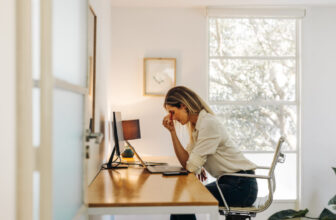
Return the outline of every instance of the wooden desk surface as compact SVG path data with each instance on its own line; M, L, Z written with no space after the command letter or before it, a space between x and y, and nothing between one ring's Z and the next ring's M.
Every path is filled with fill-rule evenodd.
M197 178L194 174L171 176L164 176L161 174L151 174L145 169L138 167L130 167L126 169L102 170L90 185L88 191L88 207L108 207L143 206L192 206L199 205L208 206L218 205L218 202Z

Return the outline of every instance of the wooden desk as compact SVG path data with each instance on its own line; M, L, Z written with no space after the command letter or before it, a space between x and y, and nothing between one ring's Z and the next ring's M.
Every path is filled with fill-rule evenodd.
M210 219L218 220L218 202L197 178L194 174L175 176L164 176L161 174L151 174L145 169L138 167L135 167L126 169L102 170L89 187L88 192L88 215L119 214L149 214L194 213L210 213Z

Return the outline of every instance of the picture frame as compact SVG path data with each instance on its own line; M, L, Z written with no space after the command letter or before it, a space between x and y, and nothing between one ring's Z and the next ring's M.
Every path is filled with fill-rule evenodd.
M164 96L168 90L176 85L176 58L144 58L143 69L144 67L143 91L144 96Z

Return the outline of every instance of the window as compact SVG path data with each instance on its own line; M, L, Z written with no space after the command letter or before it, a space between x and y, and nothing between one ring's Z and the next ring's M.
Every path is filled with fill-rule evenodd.
M237 145L244 153L247 158L259 165L269 165L277 142L281 134L287 138L283 146L286 157L286 162L278 166L276 171L277 189L274 199L297 199L297 193L298 130L299 102L299 66L298 45L300 20L295 18L277 18L236 16L226 17L213 17L210 13L208 21L208 47L209 51L208 58L209 71L208 90L208 100L212 108L226 126L228 132ZM267 186L261 179L259 183L262 194L266 194Z

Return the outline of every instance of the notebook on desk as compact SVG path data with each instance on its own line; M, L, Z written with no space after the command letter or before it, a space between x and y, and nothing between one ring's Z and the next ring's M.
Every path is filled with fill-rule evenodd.
M151 173L156 173L173 172L187 172L187 170L182 167L178 166L159 165L147 165L138 154L132 145L127 141L126 142L131 149L132 149L136 156L137 157L144 168Z

